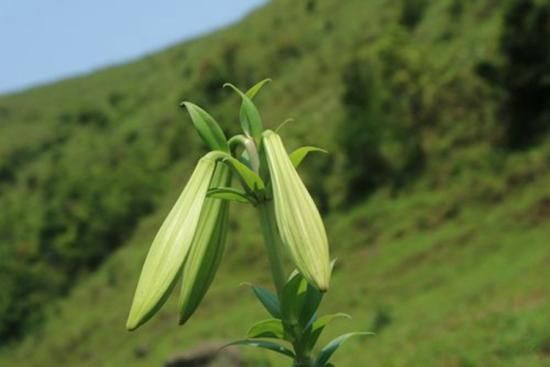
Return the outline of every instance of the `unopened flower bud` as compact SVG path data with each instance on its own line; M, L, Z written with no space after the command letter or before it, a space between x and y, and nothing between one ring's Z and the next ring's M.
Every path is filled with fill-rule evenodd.
M328 243L325 228L319 212L313 200L298 174L285 149L280 136L272 131L267 130L263 134L263 142L267 158L272 186L276 220L282 241L295 265L310 283L322 291L328 290L331 272Z

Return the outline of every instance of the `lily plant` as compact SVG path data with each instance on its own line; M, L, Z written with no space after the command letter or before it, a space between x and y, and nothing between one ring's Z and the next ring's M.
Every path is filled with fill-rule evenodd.
M179 301L180 324L184 324L192 315L205 295L214 278L223 255L228 228L229 204L233 201L252 205L258 212L274 284L274 292L262 287L251 285L252 291L271 317L254 324L248 331L246 338L228 345L245 345L269 350L291 358L294 367L331 367L330 359L341 344L352 336L372 334L365 332L357 332L341 335L319 350L315 347L324 328L335 319L349 316L342 313L319 316L318 310L325 293L329 289L332 267L325 227L315 203L296 170L310 152L325 150L306 145L288 154L279 133L269 130L264 130L260 114L252 99L270 79L265 79L245 92L228 83L223 86L234 90L242 99L239 116L243 133L227 139L222 129L213 117L200 107L190 102L183 102L198 133L210 151L199 160L185 187L155 236L143 265L127 321L127 328L133 331L150 319L164 304L177 282L181 281ZM283 256L289 257L296 270L287 275L284 268ZM238 183L237 189L233 184L234 178Z

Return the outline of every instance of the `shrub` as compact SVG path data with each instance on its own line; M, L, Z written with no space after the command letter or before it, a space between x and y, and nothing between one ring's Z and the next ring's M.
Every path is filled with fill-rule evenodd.
M520 149L525 148L537 142L550 127L550 56L550 49L547 44L550 37L550 2L537 3L533 0L512 0L504 19L504 26L500 40L500 50L504 59L501 64L485 62L479 64L476 72L501 91L503 96L500 106L500 119L504 122L502 144L510 149Z
M414 128L419 112L415 78L415 72L411 68L411 62L398 44L390 42L375 50L374 54L356 57L349 62L342 75L344 90L341 100L345 110L345 117L338 129L338 139L346 158L346 172L349 184L347 197L349 202L369 194L381 186L387 184L394 188L400 187L423 167L423 156L418 129Z
M403 0L402 7L400 17L400 23L412 30L420 23L424 15L426 9L429 4L427 0Z
M76 121L80 124L85 125L91 125L96 126L100 128L104 128L108 125L110 121L108 115L100 109L90 108L84 108L78 113L76 117Z

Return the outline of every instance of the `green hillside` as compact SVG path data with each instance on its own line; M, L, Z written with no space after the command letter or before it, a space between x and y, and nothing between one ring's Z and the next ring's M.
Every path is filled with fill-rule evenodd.
M275 0L230 27L135 62L0 98L0 366L160 366L170 355L208 340L228 340L243 337L249 324L265 316L242 281L269 285L270 275L255 211L234 203L228 248L222 266L203 304L187 325L179 327L173 298L152 321L130 334L124 326L139 272L153 236L184 185L197 159L206 151L178 103L187 99L207 109L231 135L237 131L239 99L222 85L226 80L245 88L266 77L274 79L256 98L265 126L275 128L288 117L295 118L281 129L289 150L308 143L326 148L331 154L309 157L299 170L325 216L333 255L339 261L323 311L346 311L355 318L332 325L326 337L351 329L375 330L376 336L348 342L334 359L336 366L550 366L550 111L550 57L546 43L550 34L550 2L533 0L484 1L464 0L309 0L305 1ZM283 361L261 352L243 350L253 366L282 366Z

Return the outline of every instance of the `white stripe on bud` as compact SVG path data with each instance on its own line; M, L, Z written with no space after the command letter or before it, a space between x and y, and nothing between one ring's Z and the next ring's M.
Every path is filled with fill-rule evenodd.
M229 200L206 198L189 254L184 264L181 291L179 302L180 314L180 324L185 323L192 315L205 295L217 271L224 251L228 224ZM219 162L210 184L211 188L229 185L231 177L229 167L223 163Z
M200 215L212 175L216 166L216 162L224 153L217 151L209 153L200 159L190 179L156 235L145 260L135 293L126 326L130 330L134 330L153 316L166 300L175 282L187 255L198 224Z
M263 142L266 152L273 192L273 197L277 224L283 243L295 265L310 283L322 291L328 290L331 272L328 243L325 228L319 212L314 202L298 174L285 149L280 136L272 131L268 130L263 133Z

